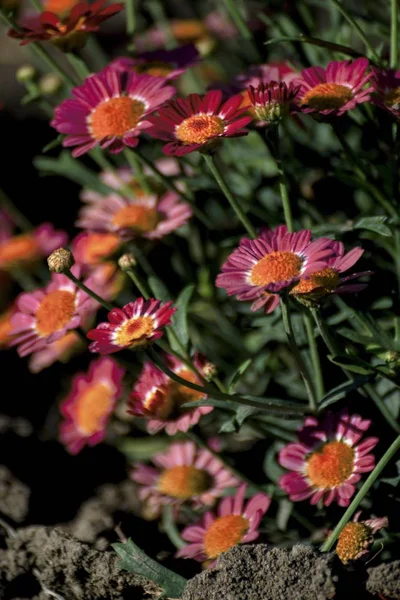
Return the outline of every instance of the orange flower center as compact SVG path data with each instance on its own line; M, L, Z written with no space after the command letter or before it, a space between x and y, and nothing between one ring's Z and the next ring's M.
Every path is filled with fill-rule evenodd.
M84 246L84 261L88 264L96 264L106 257L114 253L120 245L120 239L118 235L111 233L90 233L84 240L82 243Z
M157 389L147 396L144 402L144 407L148 416L152 416L165 420L175 415L177 416L189 409L182 408L182 405L202 399L205 395L200 392L186 387L174 381L170 380L164 389ZM178 372L179 376L192 383L199 384L196 374L188 369L182 369Z
M136 72L141 74L144 73L153 76L158 76L165 77L171 73L173 69L173 65L159 61L150 61L135 66L134 69Z
M173 37L179 41L195 41L203 37L207 34L207 30L204 24L200 20L190 19L185 20L179 20L172 23L171 26Z
M104 417L108 414L112 405L113 398L113 394L109 387L102 383L92 383L78 396L77 403L76 420L79 428L82 433L88 436L92 435L102 429Z
M210 488L211 482L210 476L206 471L190 466L182 465L167 469L161 474L157 485L158 489L161 493L178 499L185 500L201 494Z
M122 208L113 216L112 223L119 228L128 228L140 232L152 231L156 226L159 219L159 215L155 207L150 207L139 204L131 204Z
M354 450L344 442L338 441L333 441L324 444L320 449L312 453L308 459L306 471L307 475L314 487L321 489L332 489L343 483L349 478L353 471L354 465Z
M353 91L347 86L335 83L321 83L310 90L306 93L301 102L301 104L317 110L321 110L338 109L342 107L353 98Z
M359 555L369 544L372 540L371 529L365 524L361 522L349 522L343 529L339 536L337 545L336 552L342 562L346 563L351 560L355 560Z
M385 95L385 104L391 108L399 108L400 104L400 87L396 88L388 91Z
M36 241L34 237L28 234L13 237L3 243L0 247L0 268L13 267L15 263L32 261L38 258L39 249Z
M340 278L338 273L333 269L329 267L314 273L307 279L303 279L291 290L290 294L297 295L310 293L317 290L319 294L325 295L334 292L340 283Z
M206 554L209 559L214 559L231 548L239 544L242 540L249 527L249 520L240 515L227 515L216 519L209 528L206 533L204 539L204 549Z
M203 144L217 136L221 135L225 129L224 121L219 117L215 115L199 114L187 118L176 128L175 132L176 138L185 144Z
M43 10L48 11L60 16L64 16L67 13L77 4L79 0L45 0L43 3Z
M116 97L102 103L94 109L89 121L92 135L95 139L100 140L109 136L114 136L121 137L128 132L136 127L145 110L144 102L125 96L120 97Z
M39 306L36 313L36 329L39 334L44 337L48 336L64 328L74 315L75 311L75 294L69 291L63 290L56 290L49 293L44 297Z
M256 263L252 269L250 279L251 283L256 286L265 286L269 284L284 281L288 281L300 275L302 263L302 259L293 252L283 251L275 251L265 256Z
M152 318L147 316L140 316L125 321L117 328L115 336L115 343L122 347L133 347L145 344L147 339L154 332L154 322Z
M0 347L6 345L10 340L10 333L12 329L11 318L15 312L11 309L0 315Z

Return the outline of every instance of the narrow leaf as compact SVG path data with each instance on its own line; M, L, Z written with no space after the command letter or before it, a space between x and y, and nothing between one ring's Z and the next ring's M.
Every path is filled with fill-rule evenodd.
M191 298L195 287L192 283L184 288L178 297L175 303L177 310L173 319L173 327L178 338L183 347L187 350L189 342L188 321L187 317L188 307ZM172 343L172 345L174 350L179 351L179 345L176 349Z
M384 236L388 237L392 236L392 232L388 226L384 224L389 218L385 216L376 216L374 217L364 217L355 222L352 228L357 229L366 229L377 233Z
M228 390L231 394L234 390L236 385L247 370L250 365L252 361L252 359L247 359L247 360L240 364L236 371L232 375L228 385Z
M375 370L370 364L363 360L356 357L344 356L328 356L329 360L334 363L348 370L362 375L366 375L373 374Z
M63 135L59 135L53 140L45 146L42 148L42 152L45 153L61 145L64 137Z
M361 387L370 380L370 376L362 376L354 378L354 381L347 382L343 383L329 391L322 399L319 405L319 409L322 410L328 406L348 396L352 392L356 390Z

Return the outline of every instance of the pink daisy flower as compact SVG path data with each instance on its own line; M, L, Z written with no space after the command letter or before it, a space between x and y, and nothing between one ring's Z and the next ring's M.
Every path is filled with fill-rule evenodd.
M227 488L237 486L239 481L227 468L208 451L201 449L197 449L192 441L172 443L167 451L155 455L152 459L154 467L139 463L135 465L131 473L131 478L140 485L138 494L140 499L152 506L155 512L159 513L162 505L167 504L175 504L190 501L196 506L209 505L214 503L215 499L223 495Z
M305 230L290 234L284 224L273 230L266 230L255 241L243 237L238 248L229 256L216 280L217 287L224 288L229 295L235 295L238 300L253 300L252 310L257 310L262 307L269 313L278 305L279 298L271 293L283 290L303 277L309 277L313 272L323 270L327 265L327 261L334 253L331 240L324 237L311 242L311 231Z
M322 499L326 507L335 500L342 507L348 506L351 498L355 492L355 485L361 478L361 474L373 470L375 462L374 456L370 452L378 442L378 437L369 437L361 441L364 434L371 425L371 421L362 419L358 414L350 416L344 411L336 415L328 413L319 420L313 417L307 418L303 427L299 432L299 442L290 444L281 450L279 457L279 464L292 471L280 477L279 485L289 496L292 501L300 501L311 497L310 504L317 504Z
M81 324L82 320L89 312L93 312L97 309L97 305L86 293L82 291L65 275L52 273L51 281L45 288L22 294L17 301L17 311L12 318L12 333L15 337L12 342L13 346L18 345L18 354L22 357L42 349L48 344L61 339L69 330L77 328ZM75 277L80 277L80 265L74 265L71 270ZM89 287L93 287L92 282L89 278L85 283Z
M297 99L303 113L318 113L324 115L340 116L349 110L353 109L359 104L370 100L371 92L374 90L372 86L365 87L372 77L372 73L367 73L370 64L366 58L359 58L353 61L331 61L326 68L320 66L308 68L303 70L300 78L294 82L301 87Z
M209 91L204 97L192 93L185 99L181 98L170 102L160 110L157 116L151 116L149 120L153 126L146 132L156 138L169 141L163 148L163 152L168 155L182 156L197 150L204 152L209 152L222 137L235 137L247 135L247 131L243 129L252 119L248 116L243 116L244 110L239 108L242 102L241 95L234 96L223 103L221 90Z
M169 50L162 49L149 52L143 52L134 58L124 57L117 58L110 63L109 67L122 72L135 72L140 74L144 73L156 77L163 77L168 80L176 79L197 62L199 58L199 54L196 48L193 44L188 44Z
M169 191L160 197L156 195L139 195L129 198L113 193L105 197L93 191L86 191L82 196L87 204L80 211L76 226L92 231L105 232L118 236L122 240L127 241L139 236L149 239L159 239L176 230L188 221L193 213L189 204L181 200L178 194Z
M258 528L263 517L269 507L271 500L266 494L259 493L254 496L244 505L244 499L247 487L244 483L238 489L235 496L224 498L219 504L216 514L210 511L205 513L200 523L187 526L183 531L181 535L184 540L190 543L177 552L177 557L192 558L199 561L213 561L234 546L256 540L259 536Z
M283 82L271 81L266 84L260 84L257 88L250 86L248 90L248 96L251 107L250 110L255 122L256 126L266 126L272 123L278 123L289 114L296 112L296 108L293 103L300 89L291 83L288 85Z
M71 250L76 262L84 265L93 266L99 264L105 259L117 252L121 245L121 239L116 233L86 231L81 233L72 240L71 245Z
M191 389L172 380L150 362L146 362L130 397L129 412L134 415L148 419L147 430L153 434L165 429L167 435L174 435L179 431L184 432L188 431L190 427L198 423L202 416L211 412L214 408L206 405L193 408L183 408L184 404L206 399L206 397L202 392ZM191 383L202 385L199 377L184 364L172 355L165 355L166 364L173 372ZM194 364L197 370L202 374L205 360L197 353L194 358Z
M63 363L67 363L71 357L81 349L83 350L85 347L78 334L74 331L68 331L64 336L59 339L32 353L29 360L28 365L30 372L34 373L38 373L58 361Z
M367 287L367 284L355 283L348 283L353 280L372 273L371 271L360 272L354 273L345 277L341 277L342 273L349 270L361 257L364 252L363 248L357 247L346 253L343 244L340 242L333 241L332 245L335 255L329 258L325 269L312 273L308 278L302 279L291 289L290 293L298 298L305 297L319 298L326 295L336 293L355 293L361 291Z
M132 73L126 74L107 68L100 73L89 76L82 85L73 89L74 98L63 101L55 110L55 115L51 124L59 133L66 134L63 145L67 147L78 147L71 153L75 158L98 146L114 153L120 153L125 146L134 147L138 144L140 134L150 126L147 116L172 97L175 92L173 87L165 85L166 79Z
M391 69L385 70L381 70L372 66L373 78L371 81L375 92L371 99L371 102L388 111L396 118L400 119L400 70L396 71Z
M352 560L356 560L368 554L368 549L374 540L373 536L378 531L387 527L389 523L387 517L375 518L362 521L358 521L362 511L358 511L355 515L352 522L347 523L339 535L336 549L336 553L339 557L341 561L345 564Z
M168 301L163 304L158 300L153 299L145 300L141 297L121 308L115 308L108 313L109 323L101 323L87 333L87 337L94 341L89 347L89 351L104 354L109 354L124 349L135 349L142 348L163 335L162 329L171 323L171 318L176 309L171 307L172 302Z
M87 373L80 373L74 376L70 393L61 405L60 410L65 419L60 428L60 440L67 448L71 454L77 454L86 445L93 446L99 443L104 439L109 418L122 392L122 381L124 374L124 369L120 368L114 360L109 358L101 358L91 362Z
M19 267L33 263L42 258L46 257L56 249L67 244L67 235L64 231L55 230L52 224L45 223L28 233L13 235L13 226L11 221L5 213L0 213L0 270L6 271L11 270L15 267Z

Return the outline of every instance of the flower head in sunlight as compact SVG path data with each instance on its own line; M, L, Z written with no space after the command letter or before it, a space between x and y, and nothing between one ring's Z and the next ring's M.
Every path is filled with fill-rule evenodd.
M158 512L161 506L165 504L173 504L191 501L196 506L210 505L230 487L237 487L238 479L216 458L209 451L202 449L197 449L195 444L190 441L172 443L167 451L156 454L152 459L154 466L149 466L142 463L136 464L131 473L132 479L141 486L138 493L141 500Z
M126 146L133 148L138 144L140 134L150 126L147 117L174 95L175 91L173 87L165 85L165 78L152 77L146 74L140 75L133 72L127 75L106 67L101 73L92 75L86 78L83 84L72 90L74 98L65 100L55 109L55 115L51 124L59 133L66 134L62 145L75 148L72 153L75 158L98 146L118 154Z
M372 66L373 78L371 81L375 92L370 100L378 106L390 112L395 118L400 119L400 70L395 71L394 69L382 70Z
M247 238L242 239L238 248L229 256L216 280L217 287L224 288L229 295L235 295L238 300L247 301L253 301L252 310L257 310L263 306L270 313L279 302L279 298L274 294L292 285L302 277L309 277L313 272L322 270L327 266L328 260L334 253L331 239L321 238L311 242L311 231L305 230L294 233L289 233L286 226L282 225L273 230L265 230L255 241Z
M136 349L143 348L162 336L164 327L170 325L172 316L176 310L170 301L162 304L159 300L151 299L145 300L141 297L121 308L115 308L108 313L108 323L102 322L86 334L89 339L94 340L88 348L92 353L109 354L125 349Z
M187 403L203 400L207 397L202 391L193 389L174 381L150 362L146 362L132 393L130 399L129 412L134 415L143 417L147 419L147 428L150 433L156 433L164 428L168 435L175 435L178 431L186 432L192 426L198 423L202 416L211 412L213 408L209 406L189 407L183 407ZM201 385L201 381L196 373L172 355L166 355L165 360L169 369L190 383ZM194 358L194 365L199 373L203 373L204 364L207 362L202 356L197 354Z
M47 10L32 18L27 19L21 24L21 28L17 31L13 29L9 30L8 36L22 40L21 45L33 42L51 41L61 49L67 52L79 49L85 44L88 34L99 30L101 23L122 10L125 5L116 3L104 7L107 0L98 0L93 3L79 2L72 6L70 10L60 10L54 13Z
M234 96L223 102L221 90L209 91L204 97L192 93L186 98L179 98L169 103L164 107L160 109L158 115L149 117L152 126L147 132L154 137L168 142L163 148L164 153L168 155L182 156L194 151L210 152L223 137L234 137L246 135L248 132L243 128L251 121L251 117L243 115L245 109L239 109L242 99L240 95Z
M163 77L168 80L176 79L197 62L200 55L193 44L187 44L170 50L161 49L149 52L144 52L138 55L134 58L122 57L116 59L110 63L109 67L122 72L135 72L140 74L144 73L156 77Z
M268 495L261 493L256 494L245 504L244 499L247 487L244 483L238 489L235 496L224 498L219 504L216 513L210 511L205 513L200 522L186 527L182 533L182 538L189 543L177 553L177 557L190 558L200 561L213 561L234 546L256 540L259 536L259 525L270 504L271 500Z
M72 454L76 454L86 445L93 446L99 443L104 439L109 418L122 392L122 380L125 372L114 360L106 357L91 362L87 373L80 373L74 376L71 391L60 407L61 412L65 420L61 425L60 432L60 440Z
M348 563L349 561L356 560L368 554L368 549L374 540L374 534L378 531L388 526L388 520L386 517L374 518L363 521L358 521L362 511L358 511L355 515L352 521L346 524L339 535L336 549L336 553L344 564Z
M310 498L311 504L317 504L321 499L327 507L335 500L342 507L348 506L355 491L355 485L361 478L362 474L373 470L375 462L374 456L370 452L378 442L378 437L369 437L361 440L371 424L371 420L363 419L359 414L349 416L345 411L338 414L327 413L319 420L313 417L308 417L299 433L299 442L290 444L281 450L279 456L279 463L291 471L280 478L279 485L289 496L292 501L299 501Z
M359 58L353 61L331 61L326 68L320 67L311 67L303 70L301 76L294 82L301 87L297 99L303 113L317 113L324 115L340 116L346 112L355 108L358 104L369 101L373 87L369 84L373 74L368 73L369 63L366 58Z

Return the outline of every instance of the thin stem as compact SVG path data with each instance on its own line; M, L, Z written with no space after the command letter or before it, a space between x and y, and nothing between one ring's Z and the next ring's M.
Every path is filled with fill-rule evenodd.
M320 314L319 309L310 309L313 316L321 336L330 353L334 356L340 353L338 348L334 340L332 339Z
M164 505L162 513L162 526L164 531L167 535L172 544L178 549L180 549L187 545L182 539L176 526L173 513L173 507L170 505Z
M91 71L86 64L83 59L78 56L72 52L65 54L69 62L77 74L79 79L83 81L91 74Z
M136 23L135 4L135 0L125 0L126 10L126 30L128 37L132 38L136 28Z
M286 299L281 296L280 300L284 327L288 341L290 347L295 359L306 388L309 400L309 404L311 411L316 411L317 407L317 401L308 371L300 352L295 339L291 318Z
M391 32L390 55L390 68L396 69L398 65L398 0L391 0Z
M147 290L141 281L138 275L134 269L132 268L133 269L129 269L125 270L125 271L138 289L141 295L147 300L148 300L150 296Z
M330 0L333 4L339 11L348 22L354 29L367 48L370 54L373 58L375 62L380 63L380 59L376 52L371 45L368 39L361 28L358 24L338 0Z
M255 230L236 199L235 199L216 164L212 156L211 155L203 154L204 159L214 178L241 222L252 239L258 237Z
M63 272L70 280L74 282L77 287L83 291L97 302L102 306L109 311L113 310L114 306L108 303L102 298L89 288L77 278L76 278L69 269Z
M247 26L238 9L236 0L222 0L230 17L236 26L242 37L248 40L253 41L253 36L250 30Z
M392 458L400 448L400 434L387 450L374 469L362 486L347 509L337 525L323 545L321 547L321 551L326 552L330 551L341 532L373 485L380 474Z
M76 87L79 82L69 75L47 52L39 43L36 42L29 44L29 48L31 48L46 64L64 80L69 87Z
M25 216L14 204L10 198L6 195L4 191L0 187L0 206L3 206L13 221L21 230L25 231L29 231L33 229L33 226L30 222Z
M375 390L371 384L365 384L363 387L373 401L380 412L387 422L397 434L400 434L400 425L393 416L389 409L387 407L384 401L380 396Z
M147 195L151 195L152 191L150 185L149 185L140 160L133 150L125 149L124 151L124 155L129 165L133 171L139 182L140 186L144 191Z
M303 316L311 357L314 373L315 381L315 385L317 393L318 399L319 400L323 397L325 392L324 387L324 383L320 360L316 339L314 333L313 322L311 318L309 312L303 314Z
M279 188L283 207L285 220L288 231L290 232L294 232L292 213L290 203L286 178L282 160L281 147L279 133L279 125L271 128L270 134L272 139L272 143L275 153L275 158L278 171Z
M39 0L31 0L31 2L34 7L39 13L43 12L43 8Z

